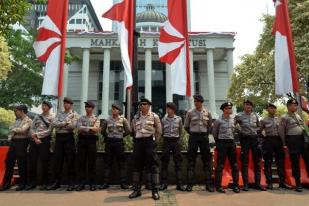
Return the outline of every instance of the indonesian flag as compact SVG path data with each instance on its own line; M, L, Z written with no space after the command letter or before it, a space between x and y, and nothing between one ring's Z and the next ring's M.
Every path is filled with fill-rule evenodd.
M36 40L33 45L37 58L42 62L46 63L45 68L44 78L42 91L42 95L62 96L63 76L64 64L65 50L66 28L67 24L68 6L68 0L48 0L47 14L42 23L38 29L38 35Z
M187 96L191 96L190 70L189 49L188 27L187 24L187 0L168 0L168 20L164 24L163 28L161 29L160 38L158 46L159 56L161 62L165 62L171 65L172 81L172 93Z
M133 61L134 37L134 23L135 19L134 14L135 4L133 0L122 0L122 1L112 6L111 8L101 16L118 22L118 36L120 44L122 62L124 67L125 75L125 88L131 87L133 83L132 74Z
M276 14L275 22L273 30L273 34L275 35L275 86L276 94L283 95L292 92L297 93L299 88L298 85L298 80L297 69L294 51L294 46L293 42L291 29L288 8L288 0L275 0Z

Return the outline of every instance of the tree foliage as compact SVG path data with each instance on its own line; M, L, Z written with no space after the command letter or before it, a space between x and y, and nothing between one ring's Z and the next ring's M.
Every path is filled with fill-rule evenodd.
M242 63L236 66L231 81L231 85L229 89L228 95L239 107L245 98L249 98L261 105L269 101L273 102L281 99L281 97L275 95L275 79L274 56L274 44L275 40L272 34L272 28L274 21L274 16L264 15L261 21L264 23L264 29L260 37L257 48L253 54L246 54L241 58ZM289 0L289 7L292 30L294 39L296 59L298 67L300 87L301 93L305 94L306 90L305 85L308 84L309 78L308 66L309 64L309 25L308 21L309 17L309 0Z
M9 48L6 41L5 40L3 36L0 36L0 80L5 79L6 79L8 74L11 70L12 62L11 64L10 57Z

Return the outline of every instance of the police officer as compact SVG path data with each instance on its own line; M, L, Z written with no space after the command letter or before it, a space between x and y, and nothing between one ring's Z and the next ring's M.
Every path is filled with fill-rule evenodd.
M181 118L175 114L176 112L176 105L169 101L166 105L166 111L167 115L162 119L162 127L163 145L161 161L161 183L160 190L166 190L167 188L168 167L170 156L170 152L172 152L175 164L175 168L177 185L176 189L181 191L185 191L182 180L182 160L183 160L181 152L181 144L180 140L182 135L183 126Z
M207 109L203 107L204 98L200 95L194 95L194 100L195 108L187 112L184 125L185 130L190 134L189 140L188 151L188 182L186 190L190 192L192 190L194 181L195 173L195 165L197 156L198 148L200 149L206 177L206 190L210 192L214 192L213 184L211 179L212 175L212 169L211 165L212 155L210 151L209 138L208 136L211 131L212 119L211 113Z
M157 114L150 111L151 101L145 98L140 98L140 112L134 116L134 118L132 121L132 130L134 134L135 138L133 158L133 192L129 196L129 198L135 198L141 196L141 184L140 177L143 169L145 165L151 170L152 176L152 198L155 200L161 199L158 192L159 176L159 160L155 150L155 140L159 138L162 132L160 120Z
M240 138L241 152L242 170L242 174L244 185L243 190L248 192L249 188L248 170L249 160L249 152L251 149L254 165L255 189L265 191L265 188L261 186L260 182L261 180L261 160L262 156L261 151L259 147L260 146L259 137L259 120L257 114L253 112L253 104L249 99L244 102L244 111L236 115L236 123L238 123L240 127Z
M68 184L67 191L72 191L76 188L74 186L75 158L75 141L73 131L76 126L76 123L79 117L77 113L72 110L73 106L73 100L65 96L64 101L64 111L57 113L55 120L52 125L56 130L56 139L54 151L54 181L52 185L47 189L51 190L55 190L59 188L62 174L62 170L64 162L64 160L66 161L68 177Z
M42 169L42 185L40 190L47 190L48 183L49 179L49 171L50 151L50 147L52 127L51 124L55 118L54 114L50 112L52 105L50 102L46 100L42 102L42 114L36 115L33 121L31 129L31 137L29 152L29 158L30 162L29 167L29 184L25 190L31 190L35 188L37 184L37 173L38 163L39 161Z
M120 185L121 189L129 189L126 178L126 174L124 146L123 138L131 133L131 130L127 119L120 115L121 113L121 107L117 104L112 104L112 115L106 119L103 123L102 129L102 133L105 138L105 164L104 179L104 183L101 187L101 189L105 189L109 188L109 179L111 174L114 157L118 163L118 167L120 174Z
M304 123L300 116L297 113L298 102L294 99L289 99L287 102L287 106L288 112L282 116L279 126L279 133L282 138L285 138L286 144L288 148L289 152L290 160L292 167L292 174L295 180L296 185L295 190L298 192L302 192L302 188L300 176L300 167L299 160L301 155L304 159L306 166L308 176L309 174L309 159L306 155L305 150L304 136L303 131L304 127Z
M279 179L279 187L282 188L289 189L288 184L287 186L285 182L284 159L284 153L282 140L279 135L279 119L276 115L276 111L277 107L272 103L268 103L266 107L268 114L269 115L260 121L260 126L261 134L264 130L265 134L263 145L263 150L264 168L264 172L266 177L267 185L267 189L273 190L272 177L272 167L273 157L275 157L275 162L276 162Z
M235 120L232 115L233 111L232 109L233 105L231 102L227 102L222 104L220 108L224 113L214 122L212 133L214 137L216 142L217 154L216 180L215 182L216 186L216 190L221 193L225 193L225 190L221 187L222 177L222 173L227 157L232 170L233 184L233 191L238 194L240 191L238 183L239 179L239 173L237 161L236 146L234 138L235 126Z
M16 121L14 125L10 128L10 132L9 136L10 144L9 150L7 154L5 164L6 162L6 168L4 177L3 181L3 185L0 189L0 191L4 191L10 189L11 185L11 179L12 179L15 162L17 159L18 165L18 172L20 177L19 180L19 184L15 191L20 191L25 189L27 180L27 146L28 148L30 133L29 135L30 128L32 124L32 120L27 116L27 106L23 105L20 105L15 108Z
M100 123L99 119L93 113L94 107L95 109L95 105L92 101L84 102L85 106L86 115L80 117L77 122L78 133L77 154L78 164L79 168L78 175L79 185L75 188L77 192L85 189L86 179L86 173L88 173L89 183L90 187L90 191L95 191L96 189L95 183L96 169L96 156L97 150L96 143L98 139L98 135Z

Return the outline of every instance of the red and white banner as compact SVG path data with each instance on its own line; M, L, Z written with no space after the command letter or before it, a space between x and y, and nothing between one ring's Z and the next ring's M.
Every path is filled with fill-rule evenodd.
M294 93L298 92L299 87L298 84L298 80L297 67L295 58L294 47L289 16L288 7L288 0L275 0L276 14L275 22L273 30L275 37L275 86L276 94L280 95L284 95L288 93L294 92Z
M62 96L63 78L64 63L65 51L66 31L68 10L68 0L48 0L47 14L42 23L38 29L38 35L36 40L33 45L37 58L42 62L46 63L45 68L44 78L42 91L42 95Z
M172 93L187 96L191 96L190 68L189 49L188 27L187 24L187 0L168 0L168 19L161 30L159 43L158 48L160 61L165 62L171 65L172 81Z
M132 76L133 60L134 38L134 24L135 16L134 18L135 1L131 0L122 0L122 1L112 6L113 7L103 14L102 17L110 19L118 22L118 36L120 44L122 62L124 67L125 75L125 87L127 88L132 86L133 82Z

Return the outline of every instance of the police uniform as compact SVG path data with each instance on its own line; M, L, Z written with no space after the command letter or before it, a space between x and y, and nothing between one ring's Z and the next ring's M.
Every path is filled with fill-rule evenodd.
M60 187L60 183L62 175L62 171L64 162L64 159L66 161L68 177L67 181L68 183L68 190L70 191L74 190L75 163L75 141L73 131L76 127L76 123L79 117L77 113L73 111L66 112L62 111L57 114L55 120L52 125L56 130L56 139L54 151L54 182L49 189L54 190ZM73 101L69 98L64 98L64 102L68 103L73 104Z
M263 151L264 167L264 171L266 179L267 185L267 189L271 189L273 188L272 183L272 167L273 157L275 157L275 162L276 162L279 179L279 186L285 188L286 188L285 182L284 159L284 153L282 140L279 135L279 117L273 116L268 115L267 117L263 118L260 122L260 129L262 134L264 132L265 136L263 139ZM275 109L276 109L276 105L269 103L266 108L271 107Z
M180 139L182 135L183 125L182 120L179 116L175 115L170 117L167 115L161 120L162 126L163 145L161 161L161 185L160 190L164 190L167 189L168 168L170 157L170 152L172 152L175 165L176 176L177 188L175 189L183 191L184 189L182 185L183 184L182 179L182 162L183 160L181 152L181 146ZM166 107L170 108L176 111L176 105L170 102L166 104Z
M98 132L93 131L90 129L94 127L99 129L100 123L98 117L93 114L90 116L84 115L79 118L77 122L78 134L77 151L78 167L79 165L78 178L79 185L75 190L80 191L84 189L87 180L86 173L88 174L90 189L92 191L96 190L95 184L96 170L96 160L97 148L96 143L98 139ZM96 107L94 103L90 101L85 102L85 106L89 106L93 108Z
M115 158L120 174L120 184L122 189L128 189L126 177L126 172L124 146L123 138L131 133L131 130L127 119L120 115L116 117L111 116L106 119L103 123L102 128L102 133L105 137L105 162L104 167L105 165L104 176L104 183L100 188L105 189L109 187L109 179L111 174L113 162L114 164L114 158ZM119 105L113 103L112 108L122 111Z
M29 186L25 189L30 190L35 188L37 184L37 172L38 164L40 164L42 169L41 175L42 179L41 185L42 184L41 190L46 190L49 182L49 172L50 150L50 145L52 128L51 124L55 117L54 113L50 113L44 114L36 115L33 121L31 129L31 135L35 134L36 136L41 142L39 145L35 143L34 139L31 139L30 143L29 154L29 158L30 162L29 167ZM43 104L47 105L49 108L53 107L51 103L47 101L43 101L42 105Z
M222 171L223 171L226 159L228 159L230 166L232 170L233 184L233 191L239 194L239 187L238 183L239 179L239 174L237 160L236 148L236 144L234 139L235 125L235 121L234 117L230 114L227 118L222 114L219 118L214 121L212 132L213 136L216 142L217 156L217 164L215 177L216 191L223 193L225 192L221 185L222 179ZM220 109L223 110L227 107L231 107L234 105L230 102L227 102L221 105Z
M15 162L17 159L18 165L18 172L20 177L19 180L19 185L16 189L17 191L24 190L26 186L27 178L27 149L29 142L30 132L29 134L32 123L32 120L27 116L25 115L22 119L18 118L13 126L10 127L10 133L9 137L10 143L9 150L7 154L5 164L6 162L6 167L3 181L3 185L0 189L2 191L9 189L11 185L11 179L12 179ZM24 104L16 107L16 110L22 110L26 114L27 112L27 108Z
M140 177L145 165L151 171L152 175L152 197L156 200L160 198L158 193L159 175L159 159L155 150L155 139L160 137L162 130L160 120L157 114L150 111L144 115L140 112L134 116L134 118L132 121L132 129L134 133L135 139L133 153L133 188L134 192L128 198L135 198L141 195L141 186ZM151 105L151 103L148 99L142 98L140 102L145 103Z
M240 138L241 152L242 170L242 174L244 185L244 191L248 191L249 189L248 169L249 161L249 152L251 149L254 165L255 188L261 190L266 190L260 185L261 177L261 160L262 156L261 152L258 131L259 133L259 121L258 117L256 113L252 112L248 114L244 112L240 112L240 113L236 115L236 123L238 123L240 127ZM243 103L245 104L249 104L253 107L253 103L248 100Z
M289 152L290 160L292 168L292 174L295 180L296 184L296 191L301 192L302 190L301 182L300 177L300 169L299 160L301 155L305 162L308 176L309 174L309 158L305 151L304 135L303 134L304 123L300 116L296 113L289 112L282 116L279 126L279 133L281 138L285 139ZM291 104L299 104L295 99L290 99L287 103L288 107Z
M211 113L204 107L200 112L196 108L187 112L185 120L184 127L190 135L189 139L188 152L188 170L187 175L188 175L187 179L188 183L187 188L188 191L192 191L192 187L194 183L195 173L195 167L198 149L199 147L202 158L205 173L206 177L206 189L211 192L213 192L212 178L212 167L211 165L212 155L210 151L209 138L208 136L211 131L212 119ZM203 102L204 100L201 95L194 95L195 101Z

